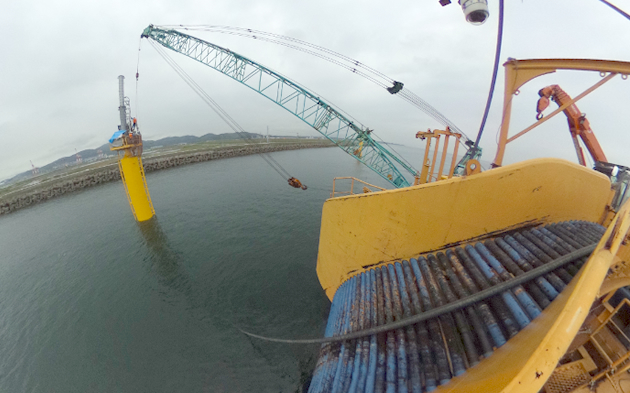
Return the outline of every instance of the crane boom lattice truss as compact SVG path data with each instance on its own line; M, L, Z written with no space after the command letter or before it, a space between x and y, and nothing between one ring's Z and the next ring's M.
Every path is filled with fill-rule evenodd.
M396 187L406 187L412 184L401 172L400 167L413 177L418 173L399 158L373 139L368 128L355 124L330 105L294 82L259 64L230 50L174 30L166 30L150 25L143 32L141 37L151 39L163 46L200 62L232 78L271 100L312 127L347 153L367 166ZM360 155L353 154L362 141L363 147Z

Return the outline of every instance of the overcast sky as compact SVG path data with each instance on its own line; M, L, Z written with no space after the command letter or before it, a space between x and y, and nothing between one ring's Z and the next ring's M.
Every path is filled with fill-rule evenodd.
M126 75L126 94L146 140L169 136L232 132L139 35L147 25L213 25L245 27L297 38L352 57L405 84L406 88L426 100L472 138L476 135L486 100L492 70L497 26L498 1L490 0L491 19L481 27L467 24L457 3L442 8L436 0L328 0L312 1L290 0L154 0L148 1L0 0L0 136L0 180L30 169L29 159L38 167L82 149L94 148L106 142L118 126L118 75ZM192 35L228 48L289 77L358 119L386 141L420 147L414 136L417 131L442 126L406 102L366 80L332 64L285 47L246 38L196 31ZM506 0L504 43L501 59L564 57L597 58L630 61L630 22L597 0ZM319 135L304 123L270 101L216 71L173 52L173 57L246 131L290 135ZM630 80L622 81L619 76L577 104L586 114L610 161L629 165L630 130L627 113L630 107ZM559 116L508 147L507 162L549 155L576 160L564 116ZM601 77L574 73L544 76L529 84L514 101L513 134L535 121L536 90L550 84L559 84L572 96L578 95ZM493 106L482 142L485 160L493 161L502 102L503 74L501 70ZM630 13L630 0L612 0L619 7ZM139 53L139 84L135 80Z

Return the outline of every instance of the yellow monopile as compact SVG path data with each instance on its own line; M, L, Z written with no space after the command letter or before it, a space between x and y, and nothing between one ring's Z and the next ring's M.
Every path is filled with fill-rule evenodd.
M121 176L133 214L138 222L146 221L153 217L155 213L149 193L143 168L141 157L137 156L126 156L119 159L119 165Z

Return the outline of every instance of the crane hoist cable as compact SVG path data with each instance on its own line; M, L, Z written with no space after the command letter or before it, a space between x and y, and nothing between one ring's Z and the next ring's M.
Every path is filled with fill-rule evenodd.
M192 30L213 31L206 28L198 28L194 26L190 28L186 27L181 27L184 25L161 25L155 27L164 28L181 28L184 30ZM356 124L361 124L361 122L356 119L348 113L341 108L335 107L348 118L352 120ZM306 52L318 57L319 57L316 52ZM269 40L264 40L267 41L277 43L280 45L284 44L281 42L277 42ZM301 48L284 45L297 50ZM344 63L336 62L334 63L338 64L343 67ZM380 83L383 87L387 87L387 84ZM331 100L327 99L325 100L332 104ZM265 34L274 35L269 33L259 32ZM288 39L293 39L290 37L284 37ZM282 75L276 71L273 71L280 75ZM239 29L241 28L233 28L235 29ZM251 30L250 28L246 30ZM246 35L241 35L246 37ZM328 60L331 61L335 60ZM251 38L253 37L248 37ZM298 41L300 40L295 40ZM324 49L326 48L321 48ZM339 55L342 56L344 55Z
M247 142L255 144L256 142L247 136L247 132L217 103L160 47L152 41L149 41L154 48L158 53L189 86L239 137ZM265 153L256 153L266 161L268 165L292 186L295 188L301 188L305 191L307 187L290 175L288 171L270 155Z
M418 172L370 136L373 131L343 115L340 110L317 94L286 77L232 50L172 29L163 29L150 25L142 31L141 37L154 41L167 49L179 53L203 64L235 80L278 105L310 126L346 153L362 163L397 188L412 185L403 173L415 176ZM360 142L364 142L362 158L353 153Z
M424 112L435 120L448 127L454 132L462 134L466 140L471 140L468 136L430 104L408 89L403 89L403 84L384 74L354 59L329 49L294 38L252 29L226 26L198 25L193 26L177 25L164 25L159 27L167 28L204 31L239 36L277 44L309 54L339 66L372 82L385 89L392 94L397 95Z
M396 82L382 73L358 61L332 50L322 47L294 38L252 29L227 26L219 26L203 25L195 26L174 25L161 27L180 28L187 30L196 30L213 32L250 38L273 43L287 47L321 58L367 78L380 85L385 88ZM365 68L366 72L360 70ZM382 81L377 80L382 79Z
M166 53L162 48L150 41L152 45L156 50L175 71L195 92L239 137L247 142L254 143L256 142L246 136L247 132L221 107ZM278 174L284 178L291 177L289 173L272 157L264 153L258 153Z
M139 43L137 61L137 65L136 80L135 85L136 93L135 91L136 96L135 103L136 109L135 114L136 112L136 117L139 117L139 113L138 94L139 74L139 68L140 56L142 40L140 37Z
M618 7L606 0L599 0L603 3L607 5L614 10L629 20L630 20L630 14L629 14L622 10Z
M402 83L398 82L384 74L356 60L344 55L326 48L322 47L294 38L252 29L224 26L191 26L178 25L167 27L180 28L187 30L200 30L240 36L274 43L312 55L330 62L361 76L386 89L393 94L400 92L399 95L406 100L446 126L449 126L453 131L464 134L462 131L434 108L408 89L402 89ZM392 89L397 86L401 86L397 89Z

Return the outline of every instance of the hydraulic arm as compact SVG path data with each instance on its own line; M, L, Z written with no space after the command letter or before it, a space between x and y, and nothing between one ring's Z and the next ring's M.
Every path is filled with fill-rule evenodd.
M584 154L577 138L580 137L595 162L608 162L604 153L595 135L590 127L590 123L577 107L574 102L563 111L567 118L570 131L574 144L578 158L580 164L586 166ZM538 93L540 97L537 104L537 119L539 120L543 117L542 113L549 105L550 98L558 104L558 106L562 106L567 102L571 101L571 97L557 85L551 85L541 89Z
M276 103L312 127L347 153L367 166L396 187L406 187L412 184L400 171L407 172L411 179L416 175L416 171L372 138L370 128L355 124L330 105L294 82L255 62L230 50L182 33L175 30L164 30L151 25L143 31L141 37L151 39L165 47L194 59L234 79Z

